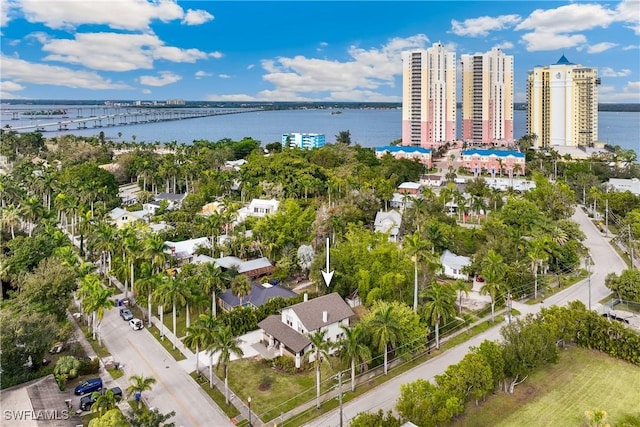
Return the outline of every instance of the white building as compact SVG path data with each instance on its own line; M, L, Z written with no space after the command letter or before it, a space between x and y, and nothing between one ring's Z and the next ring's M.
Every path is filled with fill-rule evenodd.
M637 178L627 179L610 178L607 184L607 187L615 191L622 192L629 191L636 195L640 195L640 182Z
M387 212L380 211L376 213L376 216L374 222L374 231L377 232L389 234L389 242L397 242L399 238L400 232L400 227L402 218L401 214L397 211L393 209Z
M305 353L310 350L311 344L308 336L319 331L326 331L326 340L330 342L335 343L342 339L344 334L340 326L349 326L349 319L355 314L349 305L336 293L332 293L282 309L281 315L272 315L260 322L259 325L263 332L263 341L267 343L268 348L278 350L281 356L286 354L294 357L296 368L302 367L302 359Z
M454 254L448 250L445 250L440 258L440 262L443 268L442 273L444 276L455 279L461 279L468 280L469 276L464 270L464 268L470 266L471 262L469 257L462 256Z
M493 48L490 52L461 55L462 81L462 136L464 141L477 144L490 143L497 145L513 145L513 99L514 95L513 74L513 56L504 54L499 48Z
M194 259L196 251L200 248L205 248L210 250L211 244L208 237L202 237L178 242L166 241L165 243L168 248L165 252L171 254L173 257L190 262Z
M147 223L152 213L146 210L130 211L117 207L113 209L109 212L109 216L110 222L114 224L118 229L120 229L130 224L135 222L140 221Z
M447 142L454 142L456 138L456 56L454 52L447 51L442 43L435 43L432 47L425 50L406 51L402 53L403 81L402 124L402 145L409 146L417 146L425 148L437 148Z
M242 208L238 210L238 217L237 222L240 223L245 221L249 217L256 217L261 218L270 214L277 212L279 207L279 201L274 199L253 199L248 206Z

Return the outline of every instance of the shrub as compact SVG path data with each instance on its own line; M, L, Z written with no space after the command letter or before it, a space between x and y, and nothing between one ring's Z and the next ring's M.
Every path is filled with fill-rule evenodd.
M78 359L73 356L63 356L58 360L54 369L54 375L57 377L64 375L69 379L75 379L79 374L79 370L81 363Z
M264 373L263 373L261 377L259 385L259 389L264 391L270 389L273 382L273 380L268 374Z
M294 373L298 370L296 369L294 360L292 358L284 356L279 356L273 359L273 366L277 369L284 372L289 373Z
M79 375L86 375L95 374L99 373L100 363L100 359L96 357L97 358L91 359L84 359L80 362L80 366L78 370Z

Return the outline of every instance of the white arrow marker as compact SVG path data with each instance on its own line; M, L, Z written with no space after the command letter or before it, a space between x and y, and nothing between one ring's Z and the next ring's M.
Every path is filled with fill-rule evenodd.
M327 287L329 287L334 273L334 271L330 271L330 261L329 248L329 244L330 242L328 237L326 240L326 271L321 271Z

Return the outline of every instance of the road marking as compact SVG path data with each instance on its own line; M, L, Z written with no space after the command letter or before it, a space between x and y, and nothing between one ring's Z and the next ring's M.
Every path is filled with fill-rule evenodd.
M141 359L148 367L154 374L156 379L167 391L173 398L176 403L181 407L188 417L192 422L194 426L198 425L198 424L189 411L182 402L172 391L162 380L160 375L156 371L148 362L146 358L138 350L129 338L126 339L130 344L134 351L139 355Z

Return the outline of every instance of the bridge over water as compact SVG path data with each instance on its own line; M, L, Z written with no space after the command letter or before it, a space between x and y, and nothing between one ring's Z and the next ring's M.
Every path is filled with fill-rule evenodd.
M63 131L77 129L97 128L180 120L213 116L261 111L263 108L228 108L210 109L188 108L152 108L114 107L110 106L98 107L85 107L35 110L31 109L2 109L3 121L3 129L19 132L42 131ZM12 121L19 121L14 124L8 121L9 115Z

